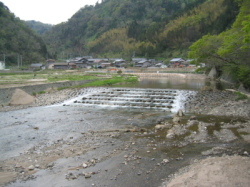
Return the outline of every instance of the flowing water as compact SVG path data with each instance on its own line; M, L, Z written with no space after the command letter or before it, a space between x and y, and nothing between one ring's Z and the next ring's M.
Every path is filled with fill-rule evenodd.
M74 98L63 103L65 105L92 105L110 107L114 107L146 109L156 109L163 110L167 112L176 112L180 109L185 110L185 103L188 98L195 96L196 92L195 90L198 90L205 85L204 80L172 79L144 79L135 84L131 85L122 85L125 87L119 88L101 88L83 89L78 97Z

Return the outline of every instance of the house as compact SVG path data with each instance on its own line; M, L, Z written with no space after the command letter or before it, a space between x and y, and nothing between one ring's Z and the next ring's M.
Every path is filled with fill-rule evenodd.
M97 59L92 58L91 59L87 59L89 63L94 63L105 62L109 62L109 59L107 58L95 58Z
M170 61L169 67L182 67L184 62L185 62L185 60L181 58L174 58L171 60Z
M148 59L144 58L132 58L132 61L130 62L134 63L142 61L146 61Z
M114 59L113 64L115 67L125 67L126 65L126 61L122 59Z
M77 67L76 63L75 62L72 62L68 63L69 68L72 69L76 69Z
M151 64L152 63L147 60L142 60L138 62L136 62L134 63L134 67L141 67L145 68L150 66Z
M30 67L30 69L34 70L45 69L45 66L43 64L39 63L34 63L36 64L31 64Z
M53 65L53 69L69 69L69 67L68 63L54 63Z
M46 60L46 63L45 68L48 69L53 69L53 65L55 62L55 60L53 59L50 59Z
M99 66L102 68L110 67L111 65L111 63L109 63L103 62L102 64L101 62Z
M78 69L87 68L88 66L88 65L87 61L78 61L76 62L75 62L77 70Z
M76 57L76 58L68 60L66 61L69 63L69 65L73 66L70 68L77 69L75 68L79 69L83 68L87 68L88 65L87 61L88 62L87 58L80 57ZM74 64L70 64L71 63L75 63Z

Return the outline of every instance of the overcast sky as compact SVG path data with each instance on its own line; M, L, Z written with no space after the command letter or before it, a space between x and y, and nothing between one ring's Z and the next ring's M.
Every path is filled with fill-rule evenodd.
M40 21L40 22L52 24L56 24L67 21L70 17L75 14L78 10L86 5L95 5L97 1L100 2L102 1L98 0L0 0L2 2L9 8L11 12L15 14L15 16L20 18L22 20L33 20Z

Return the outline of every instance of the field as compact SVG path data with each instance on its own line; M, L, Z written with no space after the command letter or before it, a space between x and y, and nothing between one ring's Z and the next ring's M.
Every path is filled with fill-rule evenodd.
M15 87L21 86L41 84L59 82L70 81L93 80L92 82L84 86L95 86L112 85L121 82L126 82L137 81L137 77L128 75L125 76L116 74L116 73L112 74L89 72L86 73L82 71L72 70L45 70L37 72L33 72L15 71L17 72L9 71L4 71L0 72L0 88ZM83 85L79 85L78 87L84 87Z

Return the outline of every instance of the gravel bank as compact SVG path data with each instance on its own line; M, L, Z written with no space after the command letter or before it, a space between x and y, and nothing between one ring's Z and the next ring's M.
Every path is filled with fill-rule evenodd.
M196 96L192 98L191 97L190 102L187 103L186 107L186 111L190 112L191 113L202 114L206 114L220 116L229 116L240 117L249 118L250 116L250 100L248 99L236 101L237 96L232 92L230 91L199 91Z

